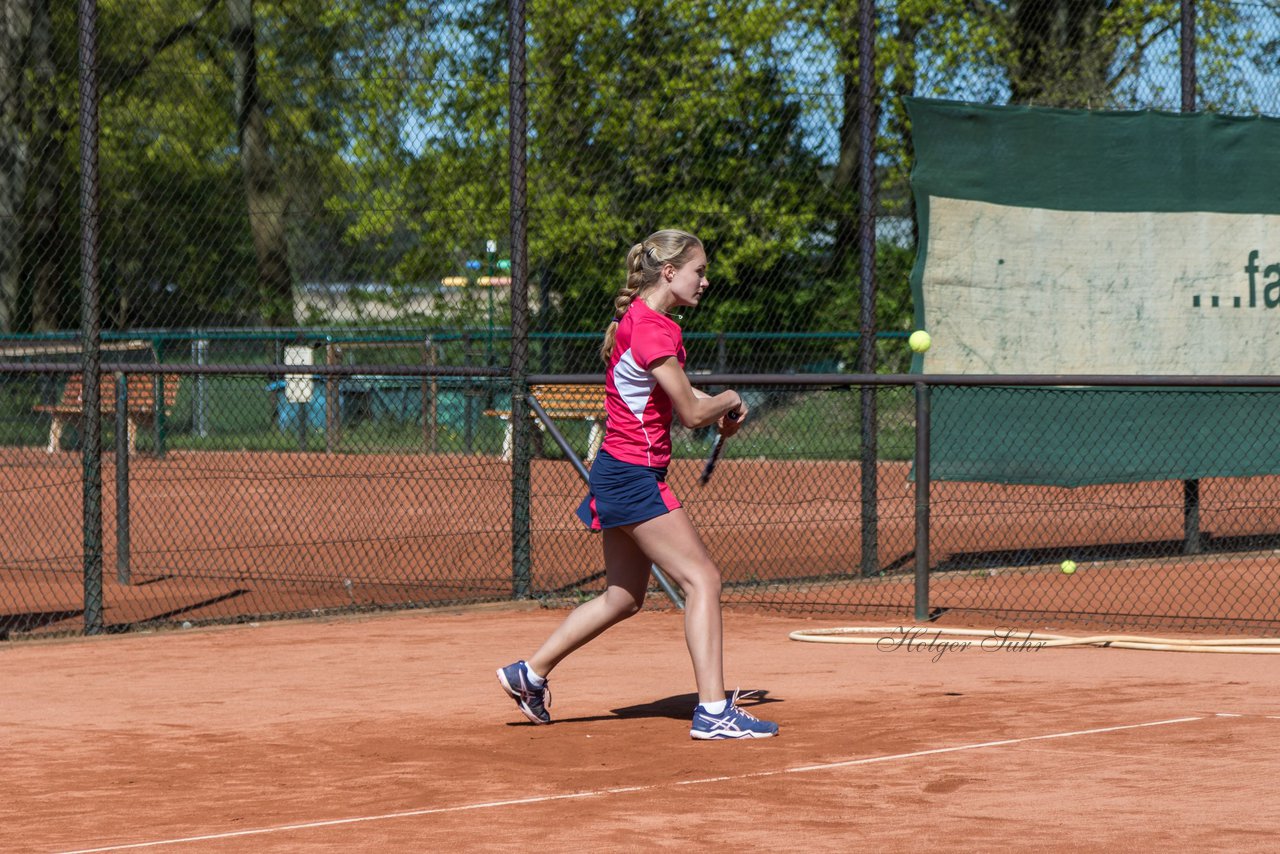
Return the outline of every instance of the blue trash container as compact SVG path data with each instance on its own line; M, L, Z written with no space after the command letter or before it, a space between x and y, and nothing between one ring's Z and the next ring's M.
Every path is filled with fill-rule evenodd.
M273 393L275 402L276 422L279 429L284 432L297 432L299 425L300 410L305 407L306 413L306 425L309 430L323 431L326 426L326 402L325 383L323 377L312 377L312 396L310 401L304 404L289 401L284 393L286 385L284 379L267 384L266 389Z

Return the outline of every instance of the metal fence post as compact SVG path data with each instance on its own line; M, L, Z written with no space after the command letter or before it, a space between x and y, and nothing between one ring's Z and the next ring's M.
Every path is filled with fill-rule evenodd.
M129 484L128 393L127 375L122 372L116 374L115 387L116 427L115 444L116 470L116 567L117 581L123 585L131 584L131 558Z
M859 32L858 61L859 156L858 161L858 234L860 301L859 372L866 374L876 373L875 192L876 86L875 63L875 0L859 0L857 15ZM861 576L868 577L879 573L878 542L878 474L876 388L864 386L861 393Z
M1183 112L1194 112L1196 108L1196 8L1194 0L1181 0L1180 47L1181 89L1181 107ZM1183 480L1184 544L1183 551L1187 554L1199 554L1202 549L1200 525L1200 484L1198 479Z
M1196 9L1195 0L1180 0L1180 44L1181 100L1182 112L1193 112L1196 108L1197 69L1196 64Z
M509 85L509 145L511 276L510 306L512 327L510 361L512 437L512 590L514 598L523 599L531 596L531 451L527 405L525 399L528 369L529 318L528 314L527 171L526 24L524 0L510 0Z
M438 379L434 374L429 377L424 376L421 383L423 443L428 453L434 453L436 449L438 412ZM430 369L436 366L435 345L430 335L423 338L423 364Z
M155 449L154 454L156 458L162 458L165 454L165 447L167 436L167 428L165 406L165 381L163 373L158 370L153 378L153 406L155 437ZM157 366L163 363L164 355L164 338L157 338L154 342L155 359Z
M931 415L930 388L926 382L917 382L915 386L916 417L915 448L915 583L914 618L917 623L929 619L930 509L930 437Z
M81 254L83 433L82 437L83 557L84 631L86 635L100 634L104 628L102 522L100 367L101 363L101 333L99 291L99 120L96 42L97 26L97 0L80 0L78 7L79 33L79 75Z
M194 379L194 385L192 409L193 432L197 438L208 438L207 405L206 397L207 389L207 377L201 372ZM192 341L192 347L193 363L198 366L207 365L209 339L197 339Z
M341 399L342 391L340 378L333 374L325 374L325 452L332 453L336 450L341 440ZM326 336L325 349L325 364L331 366L341 364L341 352L338 345L334 343L331 336Z
M464 448L467 453L473 453L475 420L475 397L477 393L475 378L469 373L463 381L464 389L463 393L464 403L464 429L463 436ZM461 335L464 364L469 365L474 364L470 333L464 330ZM486 378L485 382L490 381Z

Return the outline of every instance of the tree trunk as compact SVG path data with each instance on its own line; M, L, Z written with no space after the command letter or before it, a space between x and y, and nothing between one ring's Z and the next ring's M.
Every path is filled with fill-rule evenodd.
M835 209L831 272L838 276L846 272L857 248L857 180L860 151L859 143L858 78L856 40L842 50L841 63L845 69L842 75L842 108L839 132L839 153L832 180L832 187ZM849 20L846 33L854 32L853 20Z
M841 109L838 136L839 149L832 176L833 210L833 243L830 273L845 280L856 279L858 274L853 260L858 256L859 182L861 143L859 97L860 53L859 0L841 0L835 7L835 30L830 36L837 53L837 65L841 87Z
M918 246L919 239L918 223L915 214L914 199L909 186L909 179L914 163L914 152L912 132L906 113L905 99L914 94L918 69L915 44L922 23L915 19L909 19L900 13L897 19L895 36L897 59L891 86L891 101L892 107L888 123L888 134L891 139L899 140L902 147L898 174L902 178L903 196L903 214L912 225L911 246Z
M1105 0L1016 0L1011 6L1015 63L1010 75L1010 104L1032 103L1051 106L1097 106L1108 94L1108 67L1113 60L1114 38L1099 36L1099 27L1106 10Z
M0 293L0 331L11 332L21 325L21 259L19 249L22 230L17 227L27 184L29 153L25 119L26 91L24 80L29 55L32 17L30 0L0 0L0 225Z
M58 108L56 71L53 56L51 0L34 0L31 66L35 83L36 105L32 117L32 182L23 240L23 274L30 284L31 302L31 327L33 331L47 331L70 328L75 324L79 294L67 287L77 279L67 265L76 258L75 244L67 239L71 231L66 227L66 177L74 172L61 139L67 134L66 123Z
M290 326L294 324L292 279L285 228L286 218L286 200L278 185L265 124L265 113L257 80L257 63L252 0L227 0L231 43L235 58L236 121L241 163L245 181L246 201L257 262L257 285L262 319L268 326Z

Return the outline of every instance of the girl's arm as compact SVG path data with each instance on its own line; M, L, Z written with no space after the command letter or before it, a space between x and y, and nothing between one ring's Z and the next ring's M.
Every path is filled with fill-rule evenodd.
M731 411L739 411L745 416L745 408L741 399L736 391L728 390L712 397L693 388L684 371L673 357L668 356L654 361L649 367L658 383L671 399L674 411L683 426L690 428L698 428L715 422Z
M746 400L742 400L738 408L731 411L734 417L730 418L728 415L720 417L716 422L720 433L727 437L734 435L739 429L749 410ZM695 387L693 387L694 396L700 399L710 399L712 396Z

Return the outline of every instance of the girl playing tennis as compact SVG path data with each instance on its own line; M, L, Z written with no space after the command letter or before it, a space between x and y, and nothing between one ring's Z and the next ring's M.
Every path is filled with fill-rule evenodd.
M662 230L632 247L627 257L628 278L614 300L614 313L600 352L606 363L606 437L590 471L590 494L578 511L585 524L602 532L607 587L604 594L577 607L530 658L498 669L498 680L526 717L537 724L550 723L547 677L564 658L612 626L640 611L649 584L651 563L662 567L685 591L685 632L700 700L693 713L691 736L696 739L766 738L778 734L777 724L758 720L737 706L738 693L726 700L723 671L720 574L688 516L664 481L671 451L672 413L689 429L714 424L728 437L738 430L749 409L732 389L712 397L692 387L684 371L686 356L680 327L669 312L679 306L696 306L708 287L706 250L695 236L678 230Z

